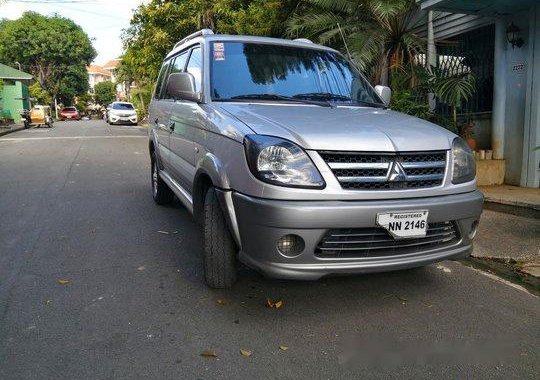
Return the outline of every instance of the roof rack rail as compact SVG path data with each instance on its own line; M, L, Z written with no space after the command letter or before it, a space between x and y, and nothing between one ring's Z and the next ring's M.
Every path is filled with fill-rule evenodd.
M297 38L292 41L298 42L309 43L313 44L313 41L310 40L306 38Z
M210 29L203 29L189 35L181 40L175 44L174 48L175 48L194 38L201 36L214 34L214 32Z

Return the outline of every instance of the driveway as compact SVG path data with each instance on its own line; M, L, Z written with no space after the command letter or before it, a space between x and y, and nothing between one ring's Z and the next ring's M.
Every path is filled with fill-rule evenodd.
M538 298L516 287L455 262L445 262L418 269L391 273L326 279L315 282L272 281L244 267L232 290L218 291L205 287L202 270L200 229L179 203L166 207L156 206L151 197L146 130L137 127L107 126L103 121L59 122L51 129L31 129L0 137L0 379L256 379L471 378L479 379L540 378L540 303ZM264 306L267 299L283 301L283 306L277 309Z

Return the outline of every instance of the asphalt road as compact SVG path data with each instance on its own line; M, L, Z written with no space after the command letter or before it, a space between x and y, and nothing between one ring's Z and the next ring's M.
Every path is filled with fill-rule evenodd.
M524 291L455 262L446 262L419 269L392 273L323 279L314 283L269 280L243 267L239 282L229 291L208 290L203 279L199 228L180 204L168 207L156 206L151 197L146 131L135 127L109 127L103 121L57 123L53 129L32 129L0 137L0 379L267 379L454 378L494 379L540 378L540 301ZM280 309L271 309L263 306L267 298L285 301ZM203 351L214 351L217 357L201 357ZM242 356L240 349L251 351L251 356Z

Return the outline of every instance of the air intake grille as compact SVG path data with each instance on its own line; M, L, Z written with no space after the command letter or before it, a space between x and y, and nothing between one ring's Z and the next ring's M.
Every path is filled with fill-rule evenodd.
M318 153L329 166L341 185L345 189L380 190L388 190L435 187L442 184L446 167L447 151L417 152L385 153L330 152L326 151Z
M456 244L460 239L459 230L454 222L442 222L438 223L429 223L426 236L421 238L403 239L395 239L384 229L379 227L373 228L343 229L333 229L328 232L319 243L314 254L319 257L329 258L344 257L348 258L375 257L380 257L423 252L427 250L446 247Z

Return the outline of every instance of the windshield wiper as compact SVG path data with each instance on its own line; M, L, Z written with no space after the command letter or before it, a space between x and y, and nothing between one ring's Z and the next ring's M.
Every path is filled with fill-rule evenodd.
M231 97L227 99L215 99L219 101L236 100L274 100L289 101L299 103L310 104L324 107L328 107L332 108L331 104L325 101L314 101L287 96L274 94L246 94L242 95L239 95Z
M333 100L338 101L342 101L365 105L372 107L383 108L387 109L386 105L379 103L374 103L360 100L356 100L356 101L349 97L344 95L329 93L319 92L321 93L307 93L297 94L292 97L296 98L300 98L317 99L329 101Z

